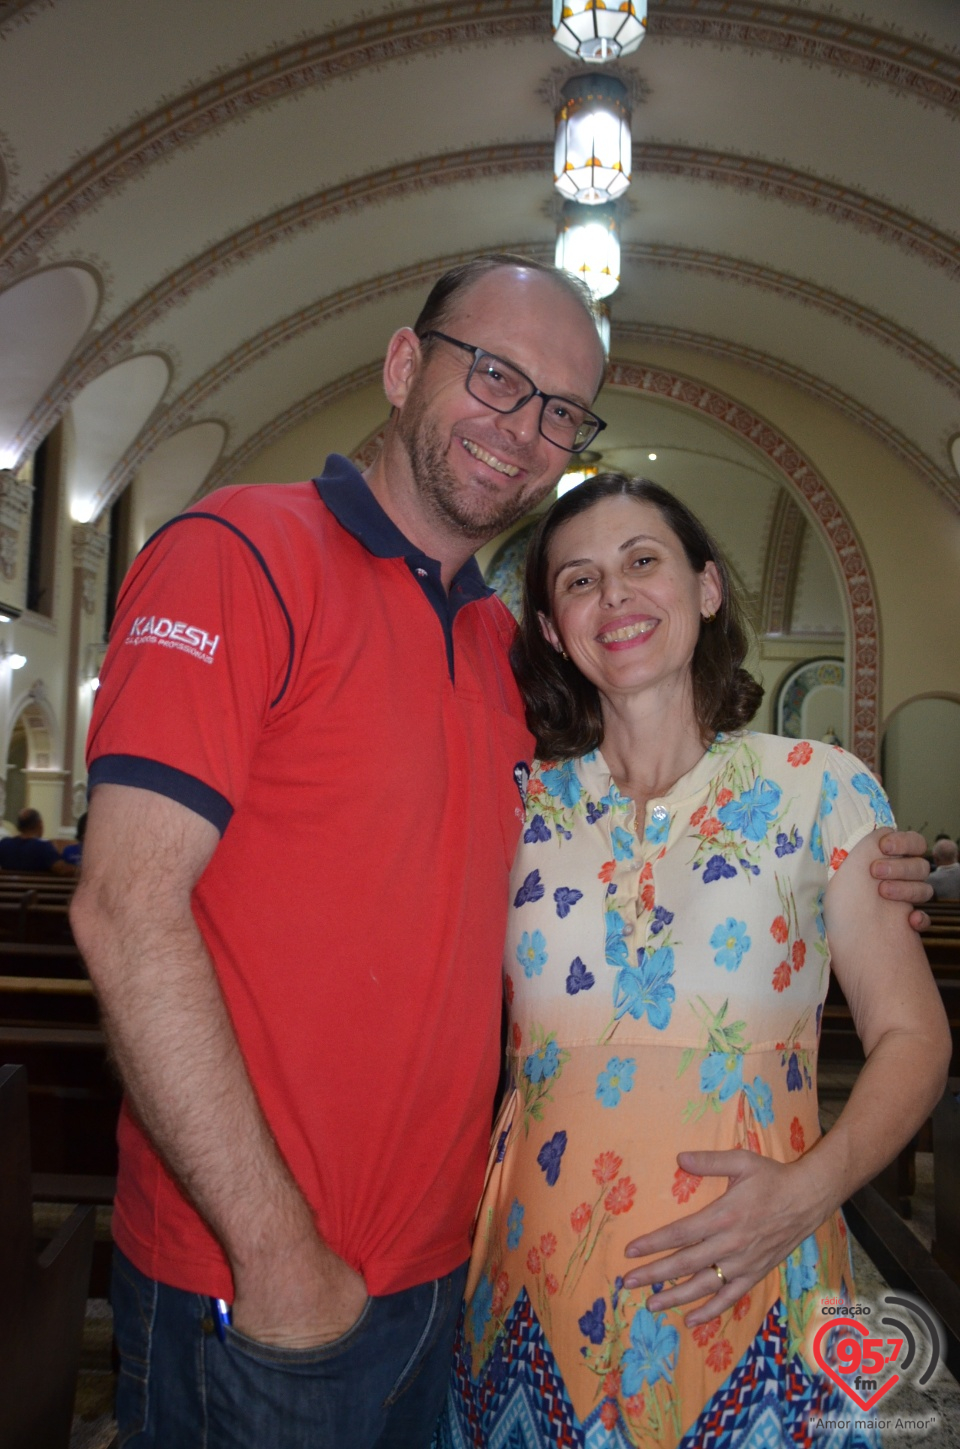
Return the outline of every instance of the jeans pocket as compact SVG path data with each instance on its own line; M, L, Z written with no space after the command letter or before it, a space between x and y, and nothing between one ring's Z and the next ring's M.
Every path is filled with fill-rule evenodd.
M114 1316L114 1332L120 1359L120 1368L116 1392L116 1415L118 1426L117 1449L128 1443L146 1427L148 1409L150 1349L157 1304L158 1284L144 1277L115 1249L113 1260L110 1295Z
M342 1335L324 1344L300 1349L288 1348L264 1343L249 1337L229 1324L225 1330L227 1343L251 1360L263 1366L294 1369L302 1367L308 1369L314 1365L322 1363L354 1347L367 1326L375 1300L368 1295L359 1317Z

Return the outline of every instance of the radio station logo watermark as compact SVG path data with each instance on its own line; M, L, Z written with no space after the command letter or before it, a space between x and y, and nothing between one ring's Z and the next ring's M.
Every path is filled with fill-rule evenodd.
M221 638L219 634L211 635L205 630L182 621L174 621L165 617L152 615L137 617L132 623L124 643L130 645L152 644L180 650L208 664L212 664Z
M937 1425L936 1412L916 1413L916 1393L911 1394L911 1412L897 1412L896 1393L906 1384L921 1392L932 1382L946 1353L942 1326L925 1303L911 1296L890 1290L877 1305L863 1302L852 1304L836 1299L824 1299L821 1304L819 1326L811 1326L810 1357L850 1403L849 1415L810 1415L810 1429L815 1436L853 1429L926 1433Z

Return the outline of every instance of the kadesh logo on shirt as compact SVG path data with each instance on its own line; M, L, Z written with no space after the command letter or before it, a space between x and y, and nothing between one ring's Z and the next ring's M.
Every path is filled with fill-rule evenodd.
M212 665L221 635L210 635L203 629L164 617L152 616L141 616L134 619L124 643L130 645L152 644L181 650L207 663Z

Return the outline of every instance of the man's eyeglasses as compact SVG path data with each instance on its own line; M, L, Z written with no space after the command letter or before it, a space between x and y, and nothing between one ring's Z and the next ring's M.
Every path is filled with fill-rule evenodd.
M578 453L587 448L606 426L605 422L581 405L567 398L546 394L536 387L531 380L516 367L479 347L473 346L438 331L427 331L419 340L438 338L472 355L473 361L465 381L468 394L502 415L514 413L535 397L541 400L539 431L544 438L571 453Z

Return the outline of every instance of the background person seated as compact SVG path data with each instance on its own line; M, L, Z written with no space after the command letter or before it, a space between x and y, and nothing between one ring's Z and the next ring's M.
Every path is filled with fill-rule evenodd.
M71 876L76 875L76 867L66 862L51 841L43 839L43 820L37 809L27 808L20 811L17 818L18 835L0 840L0 870L33 873L47 872L58 875Z
M63 860L74 867L79 868L82 858L82 851L88 813L84 812L78 819L76 825L76 841L65 846L61 854Z
M958 848L956 843L948 838L940 838L934 844L932 852L934 868L928 879L934 891L934 900L960 900L960 864L958 864Z

